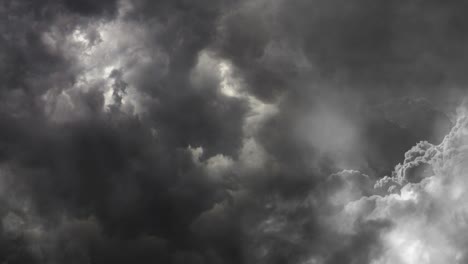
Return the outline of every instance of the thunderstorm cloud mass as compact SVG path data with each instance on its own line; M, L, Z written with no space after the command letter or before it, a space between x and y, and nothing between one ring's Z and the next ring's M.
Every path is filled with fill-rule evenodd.
M0 0L0 264L117 264L122 263L203 264L468 264L468 2L436 0Z

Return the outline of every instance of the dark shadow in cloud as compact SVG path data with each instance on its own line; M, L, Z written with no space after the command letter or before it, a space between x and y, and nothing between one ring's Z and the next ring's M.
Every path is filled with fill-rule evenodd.
M244 75L252 92L262 98L273 98L281 91L290 90L293 83L306 74L316 80L341 80L355 95L370 96L375 100L383 100L390 96L424 96L434 100L440 96L448 96L447 88L455 92L468 82L461 70L466 63L466 34L467 30L464 13L468 7L462 2L447 3L439 1L418 1L414 2L396 1L377 1L361 0L350 3L345 1L335 1L279 1L251 3L241 2L234 11L228 13L224 18L217 47L219 53L233 61ZM290 55L283 60L270 60L281 53ZM308 61L310 67L299 67L304 61ZM272 47L280 47L273 55ZM306 59L302 56L293 56L298 53L304 55Z
M113 15L117 11L117 7L118 1L116 0L102 0L98 1L88 0L63 0L64 5L69 11L77 13L83 15L88 16L92 16Z

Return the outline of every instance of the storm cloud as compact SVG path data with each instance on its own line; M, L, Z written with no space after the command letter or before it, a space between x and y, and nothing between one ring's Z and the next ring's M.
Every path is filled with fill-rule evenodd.
M468 43L467 4L459 1L284 0L227 1L221 0L110 0L100 1L78 0L0 0L0 263L205 263L222 264L255 263L330 264L337 263L408 264L467 263L466 216L466 175L467 114L465 96Z

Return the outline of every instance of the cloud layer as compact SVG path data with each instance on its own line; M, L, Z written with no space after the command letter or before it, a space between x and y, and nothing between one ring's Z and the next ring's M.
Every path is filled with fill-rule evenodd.
M430 1L257 0L253 1L117 0L43 0L31 1L3 0L0 6L0 263L217 263L272 263L323 264L342 263L403 264L424 263L467 263L465 231L467 227L465 165L468 123L466 106L455 109L463 100L467 81L464 71L468 63L465 15L467 4Z

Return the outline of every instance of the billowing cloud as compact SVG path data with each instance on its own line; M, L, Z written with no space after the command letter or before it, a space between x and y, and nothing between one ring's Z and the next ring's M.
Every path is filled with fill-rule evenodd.
M147 0L49 0L27 1L5 0L0 2L0 263L214 263L290 263L311 264L354 263L397 263L466 263L466 215L465 152L467 123L466 110L454 109L463 101L467 78L465 4L431 0L411 2L394 1L288 0L223 1Z

